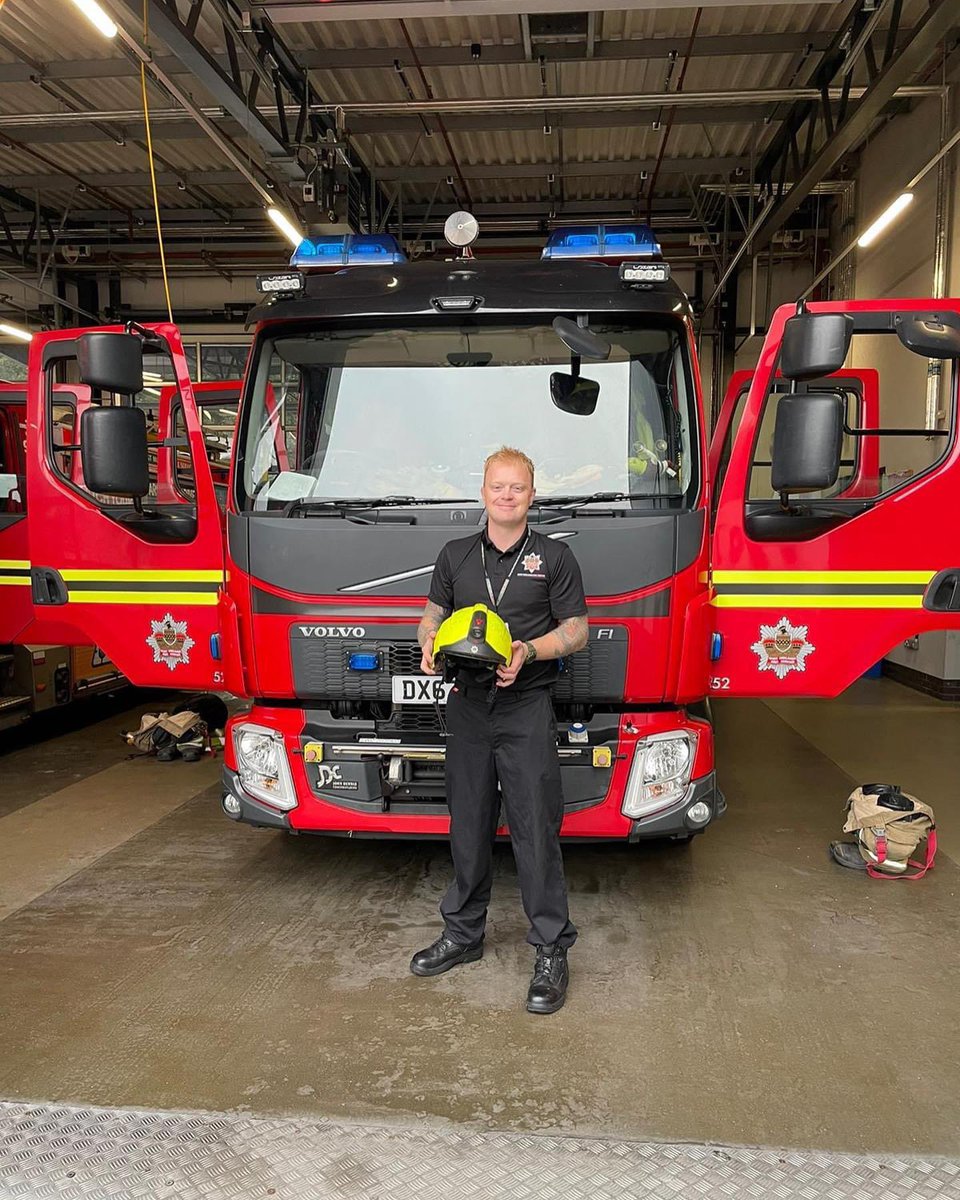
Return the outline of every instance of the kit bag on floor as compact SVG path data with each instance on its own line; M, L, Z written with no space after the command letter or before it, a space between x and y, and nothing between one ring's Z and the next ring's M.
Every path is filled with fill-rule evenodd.
M932 808L911 795L902 792L898 785L880 784L867 784L856 789L849 798L845 832L856 834L859 853L865 863L868 874L875 878L898 878L918 879L933 867L937 846L936 826ZM925 840L925 851L921 860L918 848Z
M146 713L140 719L140 728L125 735L130 745L149 754L152 750L160 750L164 747L188 737L193 727L201 722L198 713L187 711L176 713Z

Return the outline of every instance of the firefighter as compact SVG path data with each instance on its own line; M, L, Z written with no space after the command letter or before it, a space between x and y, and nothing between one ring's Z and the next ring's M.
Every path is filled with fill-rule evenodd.
M460 669L447 701L446 779L454 878L440 906L445 928L436 941L413 956L411 972L428 977L480 958L493 873L492 849L502 801L511 836L523 903L530 927L527 939L537 950L526 1004L531 1013L553 1013L563 1006L568 982L567 951L578 935L569 918L559 833L564 808L550 688L559 673L558 660L584 648L588 638L587 610L579 566L568 545L528 528L526 517L535 494L533 462L520 450L504 447L485 460L482 496L488 522L480 533L448 543L440 552L418 634L424 673L436 675L435 640L443 622L456 610L486 604L510 629L509 660L498 667L491 685Z

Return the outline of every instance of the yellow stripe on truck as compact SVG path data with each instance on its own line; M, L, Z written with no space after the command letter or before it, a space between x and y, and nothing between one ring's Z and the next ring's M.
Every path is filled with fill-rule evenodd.
M890 584L909 584L926 585L934 576L936 571L856 571L713 571L712 576L713 583L718 585L729 584Z
M218 604L218 595L214 592L188 592L166 591L149 592L145 591L129 592L118 590L74 590L69 593L69 604L127 604L159 606L177 605L210 606Z
M832 594L796 593L773 594L719 594L714 596L711 603L716 608L827 608L920 609L923 605L923 595Z
M86 582L138 582L153 583L200 582L221 583L224 573L220 570L168 570L144 569L130 570L108 569L62 569L59 574L65 581Z

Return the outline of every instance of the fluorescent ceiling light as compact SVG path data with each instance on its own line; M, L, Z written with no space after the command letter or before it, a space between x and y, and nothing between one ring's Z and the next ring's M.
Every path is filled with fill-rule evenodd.
M27 342L31 341L33 334L29 331L16 326L4 323L0 323L0 335L10 337Z
M274 207L269 207L267 211L268 216L276 227L296 249L303 240L303 236L290 221L282 211Z
M72 0L75 5L105 38L115 38L119 30L116 25L96 0Z
M912 201L914 197L913 192L904 192L890 205L878 219L871 224L858 240L857 245L861 247L869 247L879 236Z

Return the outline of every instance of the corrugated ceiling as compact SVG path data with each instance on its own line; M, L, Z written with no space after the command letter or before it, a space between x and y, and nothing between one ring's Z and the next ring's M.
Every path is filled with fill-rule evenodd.
M563 196L585 200L643 194L638 177L609 173L565 175L567 164L615 164L658 157L670 109L667 95L659 131L650 112L598 128L581 128L554 115L528 128L509 128L509 119L491 119L489 129L461 131L451 122L450 141L476 203L496 204ZM545 63L543 78L537 62L494 63L492 48L523 45L520 17L410 20L406 29L417 48L464 47L461 66L425 66L425 73L435 98L497 98L542 95L548 112L552 97L654 92L664 88L668 59L599 59ZM31 150L9 146L0 127L0 173L6 179L64 174L63 181L42 188L42 201L55 208L77 203L73 175L95 183L98 176L146 170L137 127L113 123L105 131L71 127L71 136L56 142L16 135ZM120 47L101 38L72 6L59 0L7 0L0 10L0 66L29 62L43 66L109 59L124 63ZM791 33L816 34L836 28L848 5L818 3L708 7L701 14L696 38ZM75 99L58 99L35 82L0 82L0 118L69 109L138 110L141 102L137 76L69 79ZM424 88L398 20L281 25L278 30L292 52L397 47L410 88L421 98ZM803 51L690 58L683 87L686 92L784 87L795 80ZM665 157L679 162L716 157L751 158L770 133L758 122L717 122L676 124L670 132ZM426 117L431 137L424 130L355 135L354 150L372 169L454 168L434 118ZM696 8L661 7L597 13L596 38L601 43L643 38L666 38L682 57L693 26ZM406 100L407 94L397 72L389 66L314 68L310 76L319 95L329 103ZM219 150L198 130L196 137L167 137L160 122L154 129L155 147L171 170L191 175L230 169ZM206 197L228 206L260 203L246 184L161 189L165 209L194 208ZM208 4L197 27L197 37L211 54L224 53L223 30ZM104 189L121 209L146 207L148 188L113 184ZM677 197L689 194L683 169L660 172L656 194ZM413 177L402 184L405 203L425 203L434 195L435 181ZM925 12L925 0L905 0L901 26L909 29ZM517 177L509 169L518 164L541 164L543 176ZM151 84L151 105L169 109L173 101ZM260 152L240 134L237 141L255 163L263 161ZM215 102L195 80L189 87L200 104ZM718 182L723 176L691 170L693 182ZM499 165L505 170L471 177L470 167ZM478 63L468 57L472 42L485 47ZM168 53L162 45L153 46L158 57ZM124 146L110 135L121 129ZM452 199L444 184L439 200ZM669 85L676 87L679 62Z

